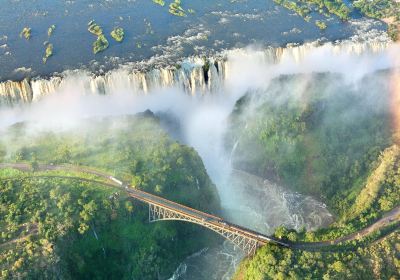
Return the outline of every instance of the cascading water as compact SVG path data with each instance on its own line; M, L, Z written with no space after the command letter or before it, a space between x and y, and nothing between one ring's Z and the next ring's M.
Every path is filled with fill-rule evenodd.
M138 94L146 94L157 88L173 87L181 89L191 95L204 94L208 92L217 92L222 88L221 84L231 73L232 62L229 57L240 56L244 58L255 59L260 63L269 64L291 62L298 63L315 50L317 42L296 46L289 46L285 48L270 48L256 52L240 49L224 52L217 56L209 59L205 68L205 60L197 57L188 58L177 67L173 66L160 69L149 69L135 64L123 66L119 69L110 71L103 75L94 76L87 72L82 70L67 71L56 77L45 78L25 79L21 81L6 81L0 83L0 106L10 106L18 104L35 102L48 95L53 94L60 90L71 77L81 77L82 81L84 94L99 94L106 95L120 91ZM374 41L359 43L348 42L337 44L324 44L330 55L340 54L359 55L370 52L378 53L386 49L389 43L385 41Z
M270 235L276 226L283 224L296 228L304 226L309 229L320 227L332 221L331 217L324 204L309 197L287 191L276 185L247 173L232 170L231 160L235 150L226 153L224 146L224 140L228 119L238 99L249 91L265 88L270 80L282 74L294 74L304 72L348 71L337 67L330 60L330 56L339 62L354 63L349 79L356 79L366 73L392 67L390 56L392 51L386 42L368 42L366 43L353 43L329 44L318 47L313 44L263 50L240 49L226 52L219 57L210 58L206 68L203 59L191 58L184 62L179 67L138 71L132 66L126 66L109 72L101 76L95 76L80 70L66 72L57 77L0 83L0 107L13 106L32 102L31 106L15 109L5 109L0 112L0 128L6 125L27 119L46 122L50 119L77 119L90 116L120 114L131 114L149 109L153 111L171 114L178 120L183 142L195 148L202 158L210 176L216 184L220 195L224 218L231 221ZM226 242L221 246L202 251L184 261L171 279L228 279L244 255ZM368 60L364 57L366 53L370 54Z

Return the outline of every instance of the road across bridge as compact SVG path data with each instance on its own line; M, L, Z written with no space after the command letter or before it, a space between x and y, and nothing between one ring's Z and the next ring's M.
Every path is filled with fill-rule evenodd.
M257 248L269 242L282 246L289 247L289 245L285 243L268 236L246 228L226 221L221 218L189 207L140 190L132 186L129 186L116 178L107 174L89 168L65 165L60 166L52 165L39 165L37 170L53 170L76 171L83 172L98 176L111 182L113 184L91 180L97 183L109 186L117 186L126 190L129 196L144 203L148 204L149 208L149 222L172 220L176 220L194 223L212 230L231 242L242 250L248 255L253 255ZM31 169L29 164L21 163L15 164L0 164L0 168L13 168L25 171L29 171ZM68 178L68 176L55 176L36 176L39 177L53 177ZM69 177L75 179L81 179L87 181L92 181L86 178Z

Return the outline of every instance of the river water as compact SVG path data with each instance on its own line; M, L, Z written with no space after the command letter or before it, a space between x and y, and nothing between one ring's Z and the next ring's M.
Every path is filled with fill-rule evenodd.
M308 230L315 229L326 226L334 221L334 217L330 214L325 204L311 197L290 191L262 178L240 171L235 170L229 175L224 183L230 190L220 194L225 197L222 199L223 218L229 221L246 227L268 235L272 234L275 228L281 225L298 230L304 227ZM240 250L227 241L218 246L210 248L206 248L191 256L181 263L173 275L169 280L201 280L205 279L226 280L230 279L235 272L240 262L246 256ZM230 199L225 199L227 195Z
M283 74L301 74L308 79L307 73L320 73L333 72L345 77L344 82L354 88L368 74L398 66L393 58L393 54L399 53L397 48L385 42L373 42L357 43L350 41L336 45L328 44L323 46L305 45L293 48L279 49L240 49L228 52L224 61L218 64L212 64L208 74L212 78L206 83L201 64L191 64L190 68L161 75L159 71L138 74L120 70L114 70L103 76L93 76L81 70L66 74L61 78L47 80L39 79L29 84L36 98L21 101L20 83L9 83L4 87L0 82L0 100L5 99L13 108L0 108L0 128L20 121L31 120L43 125L55 123L71 122L78 126L81 118L88 117L110 115L132 114L150 109L164 119L176 120L176 124L167 128L174 131L173 135L182 142L195 148L203 160L208 173L216 185L219 192L223 211L222 216L229 221L268 234L281 224L298 229L304 226L308 229L314 229L329 224L333 219L323 203L310 197L288 191L269 181L231 168L231 160L235 154L235 148L231 151L226 151L224 138L227 130L230 115L238 99L248 92L252 91L265 90L271 80ZM217 247L207 248L187 258L178 268L172 279L229 279L244 255L226 242ZM337 65L346 65L351 66L351 73ZM134 77L141 77L140 87ZM305 91L308 87L300 87L297 91ZM10 102L8 96L14 96Z
M70 0L66 1L42 0L23 1L19 0L2 0L0 11L0 81L22 79L26 77L47 76L70 69L86 69L96 73L102 73L113 68L117 68L121 63L151 61L151 66L174 65L184 57L195 55L208 55L226 49L238 48L253 44L264 46L283 46L289 43L300 43L318 40L333 41L348 38L360 31L360 24L368 22L367 30L386 30L385 25L378 21L368 20L360 18L344 23L334 17L327 19L328 27L325 31L320 31L315 25L315 20L321 19L320 15L314 14L311 21L307 22L292 12L278 6L271 0L258 1L250 0L200 0L182 1L182 8L195 10L193 14L187 13L186 17L173 16L168 11L169 0L163 8L149 0ZM87 23L93 19L101 25L110 43L109 48L104 52L94 55L91 47L96 37L87 31ZM115 26L124 27L126 35L123 43L117 43L108 35ZM54 45L54 55L44 65L42 60L45 50L43 44L46 40ZM31 27L33 37L28 41L18 35L24 27ZM47 30L53 23L56 27L52 36L48 39Z
M210 176L217 186L223 209L222 216L229 221L269 235L281 224L297 229L301 228L314 229L331 223L333 218L323 203L313 198L289 191L267 180L231 168L231 159L235 151L225 151L224 146L224 134L235 102L248 91L264 87L272 78L284 73L342 71L334 65L322 62L339 54L335 59L339 64L353 59L357 68L349 76L372 67L386 69L392 58L386 54L360 64L357 57L368 50L381 51L387 47L387 37L381 33L386 28L381 22L357 17L346 24L332 17L325 31L320 31L313 23L320 15L313 15L313 20L306 22L292 12L275 5L272 0L258 1L198 0L182 1L183 9L193 9L195 13L182 18L169 14L167 6L162 7L149 0L73 0L63 1L41 0L3 0L0 10L0 104L17 108L0 110L0 127L24 120L62 121L100 115L130 114L150 109L160 115L168 115L178 120L174 136L197 150L202 158ZM244 255L231 244L225 242L216 247L203 249L182 262L170 279L230 279ZM125 28L126 37L123 43L116 43L108 36L110 48L95 56L90 49L95 37L87 31L87 23L93 19L101 25L107 35L115 25ZM351 38L346 46L331 46L319 48L307 44L293 48L274 48L291 43L302 43L312 41L333 41ZM227 50L224 59L213 62L206 78L202 68L202 56L212 57ZM45 65L41 62L44 51L43 42L48 40L54 44L54 54ZM18 36L24 26L32 27L32 37L28 42ZM30 77L36 78L22 83L1 83L7 79L18 80ZM48 39L47 28L53 24L57 25L54 34ZM375 39L383 35L383 41L363 44L371 38ZM248 45L256 46L256 50L243 50ZM183 63L181 68L170 70L178 63ZM31 104L19 107L21 102ZM183 60L193 55L197 58Z

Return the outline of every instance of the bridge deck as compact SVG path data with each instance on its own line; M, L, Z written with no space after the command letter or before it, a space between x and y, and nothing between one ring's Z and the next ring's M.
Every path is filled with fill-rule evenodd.
M108 174L89 168L80 166L58 165L46 165L42 164L37 167L41 170L66 170L83 172L95 175L109 180L113 186L125 187L128 194L133 198L151 205L155 205L184 216L190 218L190 220L206 226L214 230L219 229L225 232L231 232L232 234L241 236L255 241L260 245L266 244L268 242L278 244L282 246L289 247L289 245L280 241L260 233L238 225L225 221L221 218L189 207L149 193L139 190L132 186L126 186L119 180ZM23 163L0 163L0 168L13 168L28 172L31 169L29 164Z
M177 203L155 195L136 189L131 187L127 191L130 196L142 201L148 203L164 207L176 212L201 220L203 223L207 223L212 224L216 226L224 228L229 231L235 232L253 239L255 239L261 244L265 244L268 242L279 244L284 246L288 245L263 234L235 224L230 223L225 221L221 218Z

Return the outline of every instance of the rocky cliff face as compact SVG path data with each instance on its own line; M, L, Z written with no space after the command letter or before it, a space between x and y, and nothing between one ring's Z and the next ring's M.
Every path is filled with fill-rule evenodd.
M103 75L95 76L83 70L66 71L60 75L45 79L41 78L19 81L8 81L0 83L0 107L12 106L17 104L35 102L47 95L55 93L63 87L73 88L83 94L110 94L114 92L125 92L135 94L147 94L153 89L170 87L179 88L191 95L198 95L215 92L220 88L222 83L229 75L232 62L229 58L236 55L253 56L249 58L266 62L270 64L275 64L289 59L298 63L312 51L316 48L315 42L298 46L290 46L283 48L268 48L262 51L255 51L250 53L246 50L240 49L225 52L218 57L206 59L194 58L189 58L177 67L171 67L162 69L142 70L136 70L134 65L123 66L119 69L110 71ZM375 42L355 43L351 42L334 44L328 44L324 46L332 56L338 53L344 53L358 55L369 52L377 53L386 50L388 42Z

